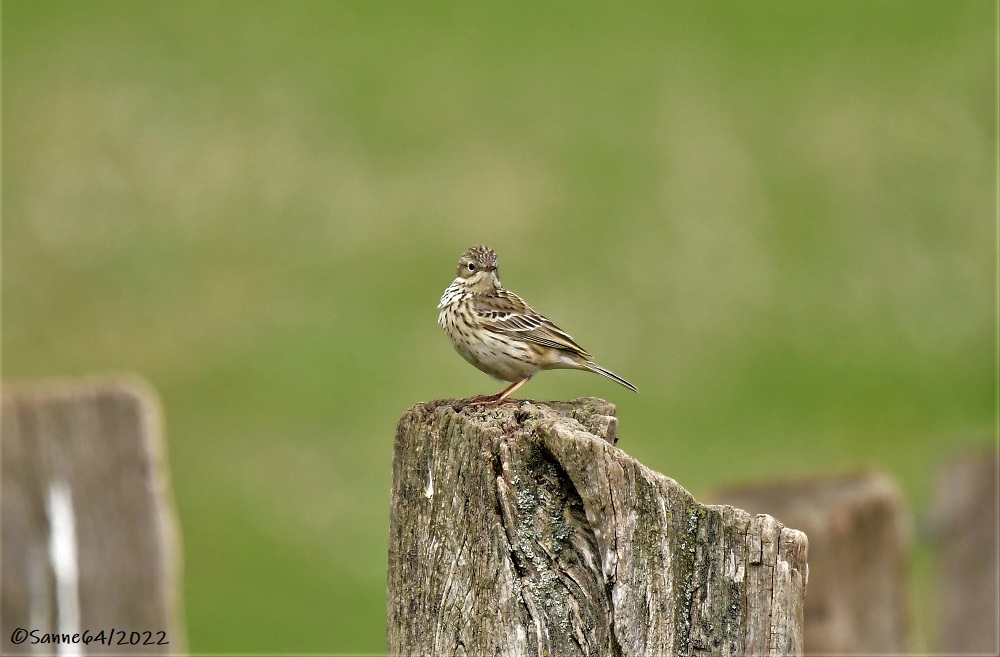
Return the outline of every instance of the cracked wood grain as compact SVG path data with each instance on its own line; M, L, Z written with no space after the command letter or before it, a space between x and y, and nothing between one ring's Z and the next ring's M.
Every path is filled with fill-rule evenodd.
M753 516L735 507L702 505L672 479L648 469L614 446L618 429L614 406L596 398L564 402L507 404L491 408L440 401L413 406L399 421L394 452L388 576L388 652L393 655L793 655L802 653L802 615L806 575L806 537L767 516Z

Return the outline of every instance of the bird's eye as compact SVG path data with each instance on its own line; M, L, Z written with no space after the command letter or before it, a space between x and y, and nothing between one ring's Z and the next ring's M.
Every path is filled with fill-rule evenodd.
M470 262L467 266L470 272L471 271L475 271L476 267L476 266L474 263Z

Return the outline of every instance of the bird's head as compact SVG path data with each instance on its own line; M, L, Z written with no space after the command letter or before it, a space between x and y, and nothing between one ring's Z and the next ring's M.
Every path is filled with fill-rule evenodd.
M482 245L478 245L470 248L462 255L459 261L456 276L465 287L475 292L480 291L484 292L500 287L497 269L497 257L494 251Z

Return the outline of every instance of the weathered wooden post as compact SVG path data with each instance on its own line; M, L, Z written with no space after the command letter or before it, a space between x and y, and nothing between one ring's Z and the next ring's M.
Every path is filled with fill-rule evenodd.
M997 626L1000 604L998 600L997 584L1000 577L998 526L1000 483L998 479L998 454L993 448L977 453L965 454L941 466L936 478L929 527L934 538L939 586L937 604L938 631L935 646L943 654L975 653L992 655L1000 652L1000 631Z
M181 616L179 576L179 537L162 442L158 403L152 389L134 380L98 381L55 381L23 387L4 386L0 411L2 426L2 655L97 654L158 655L187 652Z
M796 655L802 653L803 607L807 571L805 535L763 515L754 516L734 507L701 505L675 481L648 469L614 446L617 424L612 404L588 397L565 403L532 403L459 407L456 401L431 402L412 407L399 421L394 452L388 576L388 648L390 655Z
M710 499L773 515L783 522L802 528L810 538L811 586L805 608L805 654L903 654L912 650L909 598L909 563L912 532L910 514L901 492L890 478L877 472L852 472L781 481L771 481L728 488L710 493Z

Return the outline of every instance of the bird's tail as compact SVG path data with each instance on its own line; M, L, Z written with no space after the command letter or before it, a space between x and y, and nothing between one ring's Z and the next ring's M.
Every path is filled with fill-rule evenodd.
M621 377L591 361L585 361L584 366L588 370L600 374L635 392L639 392L636 387Z

